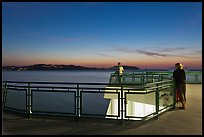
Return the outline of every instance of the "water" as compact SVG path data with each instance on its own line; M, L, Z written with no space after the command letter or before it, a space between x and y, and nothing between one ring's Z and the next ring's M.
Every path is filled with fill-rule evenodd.
M109 81L110 73L114 72L112 71L2 71L2 80L5 81L23 81L27 82L32 81L36 81L55 82L78 82L89 83L93 82L93 83L97 82L108 83Z
M27 82L36 81L55 82L68 82L95 83L107 83L109 82L110 74L114 72L114 70L110 71L2 71L2 80L5 81L22 81ZM187 81L193 81L195 80L195 76L193 75L188 75L187 73ZM198 77L198 81L202 81L202 74L199 74Z
M37 82L41 81L46 82L63 82L70 83L74 82L79 83L108 83L110 75L113 71L2 71L2 81L14 81L33 82ZM75 96L76 90L72 90L74 91L64 92L33 92L32 105L33 103L32 109L33 111L50 112L68 113L73 114L75 111ZM84 113L101 114L105 115L108 106L109 100L105 99L102 94L94 94L84 93L82 102L83 106L82 111ZM26 95L26 90L13 90L9 89L7 93L7 97L6 106L13 108L22 110L26 110L26 98L25 93ZM95 109L100 108L102 109Z

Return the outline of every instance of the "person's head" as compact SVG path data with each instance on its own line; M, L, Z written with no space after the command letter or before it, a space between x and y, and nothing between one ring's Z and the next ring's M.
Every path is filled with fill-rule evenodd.
M118 61L118 66L121 65L120 61L119 63Z
M183 65L180 63L176 63L175 66L176 69L181 68L179 69L183 69Z

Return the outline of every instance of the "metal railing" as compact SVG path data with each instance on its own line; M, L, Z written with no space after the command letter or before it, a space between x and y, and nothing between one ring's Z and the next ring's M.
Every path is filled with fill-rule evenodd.
M32 115L47 115L58 116L73 117L79 120L81 118L85 117L94 118L115 119L119 120L123 123L124 120L147 120L156 117L165 112L175 107L175 99L176 97L172 79L172 73L168 72L158 73L160 72L146 72L144 73L125 73L121 84L118 84L116 75L112 72L109 83L76 83L54 82L33 82L3 81L2 86L2 104L3 110L7 110L25 114L26 114L29 119ZM193 83L202 83L203 80L195 77L203 73L187 72L187 75L192 74L195 78Z
M171 97L173 97L172 86L172 81L165 81L155 82L155 88L144 87L148 85L134 84L128 84L114 85L107 83L72 83L34 82L30 82L4 81L2 87L3 85L3 109L17 112L26 114L28 118L34 115L46 115L63 116L74 117L78 119L82 117L93 117L109 119L130 120L146 120L154 117L161 113L164 109L165 111L173 107L173 102L164 107L160 108L161 104L159 103L160 95L164 93L164 89L168 89L165 93L171 94ZM152 108L154 108L151 113L140 116L133 115L132 113L128 113L131 108L124 102L134 102L138 100L131 100L130 98L133 94L136 98L137 95L143 95L144 99L147 94L152 94ZM60 110L58 106L62 106L65 108ZM117 100L115 105L113 105L113 100ZM116 108L116 112L112 112L110 111ZM165 83L169 83L168 87ZM14 102L14 104L11 103Z
M173 72L169 71L149 71L145 72L141 72L125 73L124 72L123 77L122 79L123 83L136 84L141 83L143 84L157 82L155 81L169 80L173 78ZM201 84L202 82L202 71L186 71L186 80L187 84ZM118 83L116 74L115 73L111 73L110 80L109 78L109 83Z

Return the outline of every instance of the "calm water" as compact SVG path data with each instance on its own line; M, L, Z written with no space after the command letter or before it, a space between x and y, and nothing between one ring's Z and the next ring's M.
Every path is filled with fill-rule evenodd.
M2 79L3 81L7 80L16 81L38 81L55 82L94 82L92 83L97 82L108 83L110 75L113 71L2 71Z
M73 82L96 83L94 82L103 83L107 83L109 82L110 74L114 72L115 71L2 71L2 80L5 81L5 80L10 81L26 81L24 82L32 81L36 81L55 82ZM195 76L193 75L187 75L187 81L193 81L195 80ZM198 80L201 81L202 81L202 75L198 75Z
M2 80L5 81L5 80L12 81L34 81L57 82L71 82L92 83L98 82L101 83L108 83L110 75L113 71L2 71ZM34 92L33 97L33 110L39 111L62 112L67 112L71 113L75 111L74 102L74 94L73 92L61 93L63 92L59 93L54 92L51 94L47 92ZM84 105L83 110L85 112L93 113L97 114L106 113L107 108L109 101L109 100L104 99L103 95L101 94L94 94L94 98L91 94L85 94L83 95L83 99L84 101L82 103L87 105ZM10 90L7 94L7 99L6 106L13 107L13 108L25 110L26 106L25 101L26 103L25 93L24 91L20 92L12 91L14 90ZM96 109L92 109L98 107L102 108L100 110Z

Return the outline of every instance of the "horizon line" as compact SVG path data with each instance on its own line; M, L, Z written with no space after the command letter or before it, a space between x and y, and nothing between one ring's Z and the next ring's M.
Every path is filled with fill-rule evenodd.
M40 63L39 64L25 65L2 65L2 67L12 67L10 66L17 67L24 67L28 66L41 65L54 65L59 66L59 65L74 66L86 67L91 68L109 68L117 66L118 65L114 65L109 67L94 67L88 66L78 65L68 64L70 65L64 64L51 64L47 63L49 64ZM131 65L122 65L122 66L137 67L138 69L145 70L149 70L147 69L152 70L170 70L175 69L173 67L165 68L141 68L137 66ZM202 70L202 68L186 68L186 70Z

